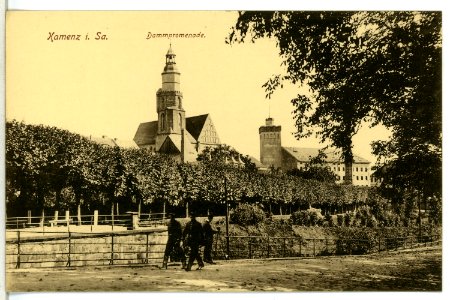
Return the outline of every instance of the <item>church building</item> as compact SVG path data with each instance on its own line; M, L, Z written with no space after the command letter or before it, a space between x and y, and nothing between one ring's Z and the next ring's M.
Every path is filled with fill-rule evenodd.
M285 147L281 146L281 126L274 125L274 119L269 117L266 121L265 125L259 128L260 142L260 160L262 164L269 168L280 169L284 171L288 171L294 169L303 169L310 160L319 154L319 148ZM359 186L371 186L371 170L369 161L359 156L354 155L352 183ZM326 157L325 162L335 174L337 183L343 183L345 174L345 165L343 160L341 159L340 152L336 150L325 150Z
M157 152L172 155L177 161L188 162L196 161L197 155L203 151L206 147L214 147L220 145L220 140L215 128L212 120L209 114L205 114L186 118L183 106L183 95L180 88L180 73L176 65L175 54L170 46L166 56L166 60L164 69L162 73L162 86L156 93L156 108L158 115L158 120L142 123L138 127L133 140L141 148L146 148L153 152Z

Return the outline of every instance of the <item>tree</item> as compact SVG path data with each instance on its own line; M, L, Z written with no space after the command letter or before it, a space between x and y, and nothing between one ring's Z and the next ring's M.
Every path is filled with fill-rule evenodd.
M207 147L198 155L197 160L206 164L224 165L228 165L243 166L247 170L256 172L257 169L255 163L253 163L248 155L244 156L229 145L222 144L216 147Z
M332 145L342 150L346 170L345 181L351 183L353 158L352 147L352 139L364 120L372 125L383 124L396 130L396 126L405 127L401 120L407 121L408 116L402 117L404 109L416 115L420 110L436 112L440 108L439 91L436 95L436 87L440 86L439 73L441 38L441 14L436 12L241 12L228 38L228 43L243 42L249 34L251 42L261 38L271 38L275 40L286 69L285 74L275 75L264 84L266 95L269 99L275 90L283 87L284 82L307 85L311 91L310 95L299 94L292 100L297 128L296 138L309 137L315 129L322 142L330 140ZM433 117L434 128L433 133L438 132L440 121ZM427 127L420 118L417 125L423 129ZM402 143L415 138L413 133Z
M392 94L381 102L377 113L382 122L391 128L393 133L391 139L387 141L378 141L372 144L374 154L379 155L378 166L378 173L382 179L382 187L385 194L395 195L395 205L404 205L408 207L412 205L423 206L427 198L441 197L442 179L442 84L441 72L442 58L441 13L429 13L397 15L397 21L400 25L390 32L390 38L398 42L388 45L390 53L400 53L401 60L399 64L395 55L384 57L385 65L396 69L393 82L401 86L395 94L393 89ZM404 201L412 201L412 204Z
M327 182L334 183L336 180L336 176L329 166L325 164L326 155L323 151L319 151L319 154L306 163L304 168L300 170L301 169L295 169L288 171L289 175L297 176L306 179L311 179L323 182Z

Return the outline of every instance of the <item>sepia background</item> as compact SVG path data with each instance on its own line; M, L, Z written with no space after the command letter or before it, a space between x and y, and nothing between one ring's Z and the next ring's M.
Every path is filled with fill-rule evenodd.
M297 141L292 134L295 130L290 100L299 93L309 93L305 87L287 86L275 93L270 101L266 99L263 84L274 74L282 73L281 61L274 40L259 40L255 43L250 43L227 45L225 41L238 16L236 11L205 11L53 12L24 12L16 11L7 13L6 51L6 120L15 119L30 124L41 124L54 126L87 136L106 136L123 140L132 140L139 124L156 119L156 91L161 85L161 74L165 61L165 55L171 42L181 74L181 90L184 96L183 104L187 117L207 113L211 115L222 143L230 145L242 153L259 158L259 138L258 129L269 115L274 118L276 124L282 126L282 144L286 146L309 147L320 147L318 139L313 138ZM388 131L380 127L373 129L364 126L354 140L354 152L374 163L370 148L370 141L388 136ZM172 33L204 33L205 38L156 38L146 39L148 32L155 34ZM81 40L49 40L50 33L61 34L81 34ZM107 40L95 40L97 32L107 36ZM87 33L91 40L84 40Z
M14 12L7 15L6 117L32 124L43 124L55 126L86 135L104 135L131 140L139 123L156 119L155 94L160 85L160 77L169 41L165 39L145 40L147 31L175 32L180 28L184 31L203 31L206 35L206 39L173 39L172 43L181 73L184 107L188 116L206 113L211 114L222 141L233 146L242 152L259 158L259 144L257 130L268 114L269 106L261 86L272 74L279 72L280 62L275 45L269 41L230 46L223 43L237 15L233 12L186 13L142 12L75 13L70 12ZM282 144L286 146L318 146L317 140L296 141L290 133L294 130L289 99L296 93L295 89L286 88L275 94L271 102L271 115L283 128ZM355 139L355 152L371 161L369 141L388 134L384 129L370 130L364 127ZM90 34L91 42L64 41L51 43L47 39L49 30L58 33ZM381 296L417 298L427 295L418 293L411 294L384 293ZM109 41L92 41L97 30L109 35ZM343 293L332 295L338 298L361 297L359 293ZM123 294L109 294L110 299L123 299ZM364 297L380 297L379 293L366 293ZM274 299L271 294L259 294L258 297ZM212 295L193 295L187 297L199 298ZM14 299L27 298L23 295L15 295ZM80 297L73 293L64 297ZM226 293L215 297L230 297ZM432 294L441 298L444 293Z

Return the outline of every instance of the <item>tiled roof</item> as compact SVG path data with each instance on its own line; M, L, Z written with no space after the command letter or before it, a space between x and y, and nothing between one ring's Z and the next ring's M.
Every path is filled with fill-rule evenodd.
M90 140L98 144L105 145L113 147L117 145L112 141L114 140L108 137L104 136L102 137L89 137Z
M247 156L251 159L249 160L256 165L256 168L265 168L266 166L264 165L258 160L254 157L249 155Z
M287 153L293 157L298 161L303 162L308 162L312 158L316 157L318 155L320 148L311 148L289 147L282 147ZM331 149L327 149L329 150L325 150L325 154L327 155L326 162L342 162L341 153L340 151ZM354 155L354 163L370 163L369 161L359 156Z
M117 146L123 148L138 148L135 142L134 141L120 140L111 138L106 136L98 137L94 137L90 136L89 139L94 142L103 145L111 146L112 147Z
M130 140L122 140L114 139L113 142L118 146L122 148L138 148L137 144L134 141Z
M198 140L200 134L208 117L208 113L204 115L200 115L187 118L186 119L186 128L187 130L192 136L195 140Z
M140 146L143 145L155 144L155 141L157 133L158 121L152 121L139 124L139 126L133 139L136 144ZM208 117L208 114L205 114L186 118L186 128L189 134L188 136L190 143L195 143L198 139L201 132Z
M142 145L155 144L155 142L157 131L158 122L156 121L150 121L152 122L147 122L139 124L139 126L133 139L136 144L140 146Z
M160 148L161 148L160 151L162 150L163 153L170 154L179 154L181 151L181 145L178 145L178 143L172 139L172 136L168 135L162 144Z

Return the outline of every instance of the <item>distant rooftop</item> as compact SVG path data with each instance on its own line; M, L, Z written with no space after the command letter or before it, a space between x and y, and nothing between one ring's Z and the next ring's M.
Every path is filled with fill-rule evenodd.
M284 150L296 159L301 162L307 162L318 155L320 148L313 148L291 147L282 147ZM336 149L328 149L323 152L327 155L325 162L340 162L344 160L341 157L341 151ZM357 155L354 155L354 163L369 163L371 162Z
M98 137L94 137L90 136L89 139L94 142L103 145L105 145L113 147L117 146L123 148L138 148L137 144L134 141L130 140L120 140L115 138L111 138L106 136Z

